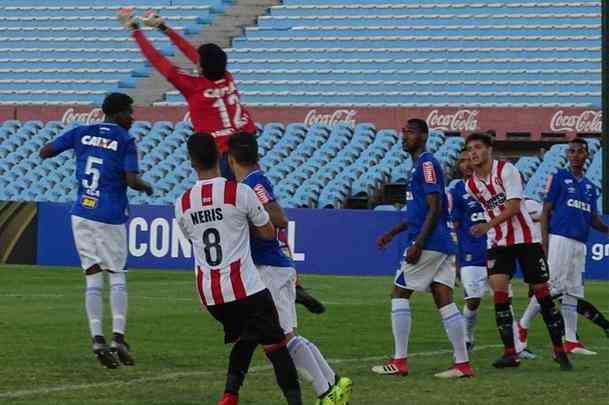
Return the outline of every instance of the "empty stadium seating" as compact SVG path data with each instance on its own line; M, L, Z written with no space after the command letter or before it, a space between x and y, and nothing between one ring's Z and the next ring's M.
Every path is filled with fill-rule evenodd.
M0 104L36 103L41 104L91 104L97 102L108 92L136 86L136 77L148 76L151 72L146 65L137 46L128 33L116 22L116 13L121 4L113 1L99 0L93 3L81 0L63 0L55 5L33 0L11 0L0 5L0 74ZM198 33L217 13L221 13L232 0L129 0L129 4L136 7L137 14L151 6L157 8L174 28L186 34ZM173 50L167 38L153 30L147 29L147 34L165 55L173 55Z
M243 37L234 40L234 47L229 52L230 68L238 79L244 103L254 105L291 105L430 106L451 105L516 106L599 106L600 100L600 1L559 2L531 1L480 1L431 2L392 0L285 0L282 5L271 8L269 15L259 18L258 26L247 28ZM184 102L180 94L171 90L159 105L178 105Z
M274 185L276 194L285 207L342 208L349 197L376 197L385 183L404 183L409 175L413 162L402 149L402 145L396 130L378 129L371 123L360 123L353 128L343 125L332 127L317 125L306 127L300 123L289 124L269 123L259 127L260 164ZM21 122L9 119L0 125L0 200L24 200L66 202L74 200L76 193L73 157L68 153L43 161L38 158L39 147L74 126L55 121L45 123L38 121ZM195 176L186 157L185 140L193 131L188 123L136 121L130 131L137 139L141 157L140 165L145 178L155 185L155 196L149 197L129 190L130 201L135 204L172 204L183 191L194 183ZM543 160L537 157L523 157L516 164L527 182L526 195L536 199L541 198L548 176L566 165L565 145L554 145L544 156ZM431 132L427 147L442 163L447 176L452 170L465 141L460 137L446 137L440 132ZM591 156L587 166L587 176L600 187L602 157L599 140L589 139Z

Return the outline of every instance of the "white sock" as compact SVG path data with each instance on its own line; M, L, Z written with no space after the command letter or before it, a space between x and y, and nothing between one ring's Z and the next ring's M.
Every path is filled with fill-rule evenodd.
M561 313L563 317L564 321L565 329L565 340L572 342L577 342L577 298L569 295L563 295L561 302Z
M468 353L466 347L465 320L454 302L439 309L446 332L453 346L455 363L463 363L469 361Z
M520 321L520 325L524 328L528 329L530 325L531 320L540 312L541 308L535 296L531 297L531 298L529 303Z
M102 326L103 308L102 298L103 288L103 273L99 272L91 275L86 275L86 280L85 303L86 311L89 322L91 336L103 336Z
M336 374L315 344L314 344L307 339L301 336L301 340L304 341L316 360L329 385L333 386L336 382Z
M510 312L512 313L513 321L513 325L512 325L514 333L514 345L516 352L516 353L520 353L525 349L527 345L523 342L521 342L519 337L518 330L518 323L513 306L514 305L510 305Z
M109 273L111 289L111 306L113 318L113 332L123 334L125 333L127 309L128 305L126 281L124 272L120 272L118 273Z
M410 304L408 299L395 298L391 300L392 307L391 310L392 330L394 338L394 359L398 359L407 358L408 354L408 344L411 327L411 317Z
M299 336L295 336L288 342L287 347L296 367L303 369L313 378L313 387L317 396L319 397L329 390L331 387L319 366L315 357L305 342Z
M463 316L465 321L466 331L466 341L472 343L474 342L474 332L475 326L477 322L477 318L478 310L470 310L465 303L463 310Z

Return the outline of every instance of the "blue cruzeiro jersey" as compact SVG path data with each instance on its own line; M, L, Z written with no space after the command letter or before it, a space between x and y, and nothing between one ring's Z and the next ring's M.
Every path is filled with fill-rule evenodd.
M591 225L593 214L597 214L597 200L598 196L596 186L583 176L580 180L572 174L570 170L562 169L549 179L545 202L552 203L553 207L550 218L549 225L549 233L562 236L585 243L587 242Z
M265 240L253 237L251 240L251 251L253 260L256 265L263 265L277 267L294 267L293 260L283 252L279 239L271 240ZM242 181L254 190L260 202L264 205L276 200L271 183L261 170L255 170L247 175Z
M473 266L486 266L486 260L487 240L486 235L481 237L477 237L471 234L470 229L475 224L486 222L483 208L478 201L474 198L466 191L464 180L460 180L449 190L451 203L450 215L453 222L458 224L457 228L458 250L457 259L460 267Z
M125 178L125 172L139 172L138 161L135 139L129 135L128 131L118 125L111 123L102 123L94 125L77 127L63 134L54 140L51 144L54 153L58 154L69 149L74 149L76 162L76 178L78 182L78 189L77 198L70 213L77 216L92 220L110 224L120 224L125 223L128 217L127 185Z
M448 224L449 218L447 197L445 191L443 169L433 154L425 151L414 164L407 186L406 220L407 226L407 246L412 245L420 232L429 209L426 199L427 194L438 193L442 204L441 212L434 230L424 243L423 249L443 252L449 254L454 254L456 250Z

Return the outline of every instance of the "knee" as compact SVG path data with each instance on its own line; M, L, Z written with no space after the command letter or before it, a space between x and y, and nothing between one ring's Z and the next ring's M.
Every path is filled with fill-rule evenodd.
M282 341L268 345L263 345L263 349L266 354L270 354L278 351L286 347L287 343L286 339L282 340Z
M400 287L395 286L390 295L391 299L409 299L411 295L412 291L404 289Z
M109 272L109 276L110 284L113 289L116 288L124 288L126 285L126 281L125 274L122 272L112 273L114 272Z
M547 283L542 283L544 284L537 284L533 286L533 292L538 301L547 297L550 296L550 291L549 287Z
M466 305L469 310L474 311L478 309L480 305L481 301L481 299L479 298L473 298L466 301Z

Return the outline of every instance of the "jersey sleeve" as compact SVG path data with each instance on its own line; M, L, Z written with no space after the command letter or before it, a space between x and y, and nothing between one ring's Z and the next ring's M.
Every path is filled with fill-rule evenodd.
M157 50L144 35L140 30L134 30L132 35L144 55L155 68L158 71L184 95L189 94L193 91L192 76L182 73L179 68Z
M125 154L123 168L124 172L139 172L139 167L138 160L137 149L134 138L132 138L127 141Z
M252 224L257 227L261 227L267 224L270 220L269 214L267 212L263 207L256 194L250 187L245 185L238 190L245 194L246 211L247 217Z
M551 175L548 179L546 186L546 194L544 200L547 203L551 203L555 204L557 202L560 192L560 186L561 182L557 175Z
M523 199L523 189L521 177L520 173L514 165L508 162L506 162L501 174L501 179L506 195L506 200L517 199Z
M182 211L181 202L181 198L178 198L174 204L174 214L179 228L183 234L186 238L191 239L191 235L190 230L185 217Z
M262 176L259 180L254 186L253 189L257 196L259 201L264 205L277 200L274 195L272 184L266 177Z
M597 187L593 185L592 192L592 197L591 206L592 214L597 214L599 213L598 206L598 200L600 195L600 191Z
M180 50L192 63L196 65L198 64L199 56L198 52L191 43L187 41L184 37L174 30L168 27L166 30L167 35L174 45L176 45Z
M438 193L442 193L442 185L443 181L441 169L438 167L437 162L432 159L426 154L421 159L421 164L419 168L420 172L419 174L423 188L425 194Z
M54 154L56 155L61 153L74 147L75 138L76 138L80 130L80 126L64 133L55 139L51 142L51 146Z

